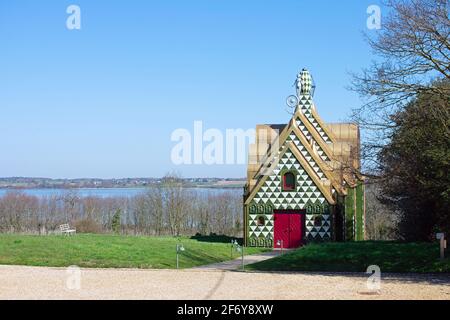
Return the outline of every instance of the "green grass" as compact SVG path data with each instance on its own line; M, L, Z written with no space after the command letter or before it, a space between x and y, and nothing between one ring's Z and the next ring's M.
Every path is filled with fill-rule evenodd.
M145 237L106 235L78 234L74 236L40 236L0 235L0 264L7 265L19 265L64 267L75 265L82 267L101 268L152 268L159 269L176 267L176 245L179 239L170 237ZM208 242L206 237L199 241L187 238L180 238L185 250L180 256L180 268L186 268L230 260L230 243ZM249 248L245 250L246 254L253 254L263 251L259 249ZM236 252L233 257L238 257Z
M365 272L370 265L378 265L382 272L415 272L419 273L434 272L450 272L450 259L448 258L441 262L439 259L439 245L436 243L408 243L386 242L352 242L348 243L334 243L312 244L300 249L275 258L248 266L246 269L266 271L321 271L344 272Z

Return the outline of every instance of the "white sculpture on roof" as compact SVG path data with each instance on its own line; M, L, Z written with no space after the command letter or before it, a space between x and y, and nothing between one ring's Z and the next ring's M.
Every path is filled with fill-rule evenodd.
M296 82L295 82L297 94L298 99L299 98L303 95L309 95L313 96L315 87L312 76L311 75L307 69L303 69L297 76Z
M296 95L292 95L288 97L286 102L289 107L293 108L297 107L299 103L302 99L305 100L305 98L309 100L313 97L315 89L315 85L313 79L311 75L307 69L303 69L302 71L298 73L296 80L294 84L296 91Z

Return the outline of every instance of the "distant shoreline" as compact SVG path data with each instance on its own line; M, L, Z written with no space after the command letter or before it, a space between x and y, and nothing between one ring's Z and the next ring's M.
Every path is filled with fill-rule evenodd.
M100 190L105 189L105 190L112 189L147 189L153 186L127 186L97 187L60 187L56 186L52 187L38 187L0 187L0 190L10 190L14 191L27 190L43 190L41 189L52 190L56 189L65 190L69 190L92 189L96 189ZM213 185L209 186L205 185L206 186L198 185L185 185L184 188L212 189L239 189L244 187L244 185Z
M159 185L163 178L134 178L112 179L80 178L82 179L62 179L40 178L16 177L10 177L8 178L0 178L0 189L5 190L43 189L61 189L65 190L89 188L92 189L108 189L121 188L125 189L142 188L146 188ZM244 187L246 179L220 178L181 178L181 182L185 187L196 188L232 189Z

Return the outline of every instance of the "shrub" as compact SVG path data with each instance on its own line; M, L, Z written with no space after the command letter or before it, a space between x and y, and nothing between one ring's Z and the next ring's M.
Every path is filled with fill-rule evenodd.
M102 233L102 229L101 225L92 219L87 218L89 219L85 219L79 220L74 223L75 229L76 229L78 233Z
M121 209L117 209L112 218L112 221L111 226L114 233L118 233L120 232L121 224Z

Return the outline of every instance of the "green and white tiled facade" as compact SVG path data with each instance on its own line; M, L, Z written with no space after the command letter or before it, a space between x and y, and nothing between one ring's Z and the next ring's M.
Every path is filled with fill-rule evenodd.
M329 157L326 154L322 148L318 144L318 143L312 136L309 132L306 127L303 123L300 118L297 118L296 120L296 124L297 126L303 134L308 141L311 140L314 142L314 145L317 151L317 153L321 158L324 161L330 161Z
M291 133L286 140L287 142L291 142L292 141L296 146L300 152L305 158L306 160L315 172L320 180L324 181L328 180L327 179L323 171L319 168L318 164L314 161L312 156L307 150L301 143L299 139L296 135L295 133Z
M298 107L317 131L322 138L327 144L332 142L330 138L326 133L312 113L312 108L314 108L314 103L312 97L311 90L313 89L312 84L313 83L312 78L308 71L303 70L298 77L299 81L304 81L300 85L303 89L298 90L299 94L299 103Z
M305 210L305 240L331 240L331 224L330 207L322 193L306 172L300 163L291 151L287 150L281 158L273 172L266 180L254 197L248 208L248 230L249 234L248 237L250 246L262 246L263 243L269 246L273 243L274 235L274 227L273 214L274 210ZM292 192L286 192L282 191L282 182L281 173L285 171L296 172L296 190ZM258 226L258 218L262 216L266 222L265 226ZM319 215L321 216L321 224L316 226L314 219Z
M334 141L321 125L321 121L314 111L313 95L315 87L311 76L306 69L298 74L296 83L298 104L291 124L283 132L284 141L279 141L280 145L277 154L271 158L268 154L268 162L264 163L257 172L248 178L256 180L256 185L245 196L244 212L246 224L246 242L247 246L274 247L274 234L277 227L274 214L278 211L291 211L302 215L302 244L311 241L329 241L336 240L345 233L342 225L347 223L344 211L351 205L341 187L329 181L332 176L328 164L332 161L329 157L332 153L329 147ZM288 172L294 174L295 180L295 189L287 191L283 189L283 175ZM338 231L336 220L338 216L340 225ZM333 181L339 181L334 176ZM341 205L345 201L345 208ZM345 238L351 240L351 236ZM291 148L295 148L295 152Z

